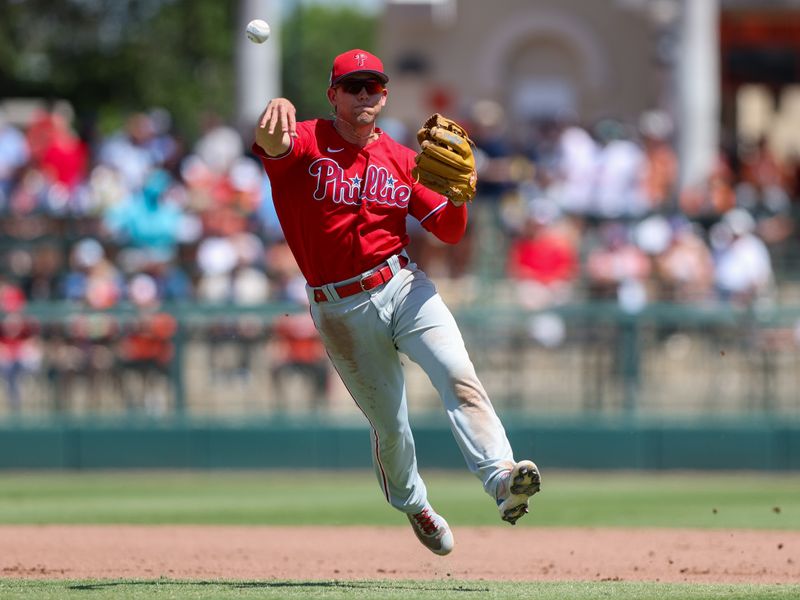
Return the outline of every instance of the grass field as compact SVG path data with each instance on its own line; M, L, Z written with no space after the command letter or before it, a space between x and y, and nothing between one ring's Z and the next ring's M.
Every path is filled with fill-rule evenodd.
M6 600L28 599L53 600L86 598L99 599L128 599L173 598L199 600L280 599L287 598L379 600L468 600L472 599L599 600L740 600L797 599L800 586L700 585L607 582L521 583L458 581L439 582L433 581L324 581L263 582L247 581L216 582L194 581L31 582L5 582L0 578L0 597Z
M283 525L301 520L304 525L397 525L397 513L387 505L371 472L293 472L173 472L0 474L0 524L81 523L180 524L246 524ZM800 478L795 475L587 473L545 473L542 493L536 496L534 517L521 520L518 526L589 526L800 529ZM424 473L432 503L455 525L499 525L492 500L484 493L478 480L467 473Z
M0 474L0 524L224 524L282 525L299 522L304 525L401 525L395 512L386 505L370 472L170 472L12 473ZM796 475L592 473L546 472L542 494L535 498L535 512L518 526L746 528L785 530L800 530L800 479ZM194 599L261 598L449 599L453 598L622 599L659 598L692 599L739 598L751 600L800 597L800 585L693 585L629 582L572 582L418 581L381 580L359 581L184 581L165 580L35 581L0 578L1 599L120 598L190 598ZM454 526L500 525L493 504L476 479L465 473L424 473L432 502Z

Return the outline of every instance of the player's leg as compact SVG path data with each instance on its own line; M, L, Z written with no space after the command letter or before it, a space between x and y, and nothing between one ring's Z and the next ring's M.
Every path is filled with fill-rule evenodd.
M340 301L312 304L311 312L332 362L347 389L371 425L371 439L374 467L382 490L388 502L403 512L410 513L421 511L427 503L427 492L417 470L414 441L408 420L404 377L398 354L385 318L369 299L360 294Z
M538 491L539 475L534 464L529 461L516 463L502 423L498 417L469 357L459 329L452 314L436 291L432 283L422 271L415 271L398 292L395 331L397 347L422 367L439 393L450 421L452 431L470 470L480 478L488 495L504 502L509 495L519 496L524 484L526 509L527 497ZM508 484L509 477L513 475L517 465L524 463L521 474L516 472L517 479ZM522 501L519 497L520 502L513 502L515 511ZM534 472L528 472L531 464Z
M375 471L386 499L393 506L406 514L415 534L423 545L436 554L445 555L452 551L454 542L452 533L445 519L436 513L427 501L427 492L423 481L418 474L413 437L408 421L405 383L399 356L392 340L392 315L385 299L392 295L385 287L368 298L358 294L354 299L312 306L312 315L328 350L331 360L354 399L372 426L371 438Z

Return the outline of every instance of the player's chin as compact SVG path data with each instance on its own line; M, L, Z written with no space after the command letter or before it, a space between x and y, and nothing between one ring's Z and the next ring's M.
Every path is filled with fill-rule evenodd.
M377 116L377 112L372 109L364 109L355 112L355 120L360 124L370 124L375 121Z

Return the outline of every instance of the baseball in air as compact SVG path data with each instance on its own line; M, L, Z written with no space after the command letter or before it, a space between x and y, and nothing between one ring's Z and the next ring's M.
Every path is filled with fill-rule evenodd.
M260 19L256 19L249 22L246 28L246 35L251 42L258 43L263 43L269 38L271 30L269 24L263 20Z

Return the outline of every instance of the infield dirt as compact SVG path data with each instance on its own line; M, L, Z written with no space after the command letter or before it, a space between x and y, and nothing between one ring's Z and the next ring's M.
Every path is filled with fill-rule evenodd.
M631 580L673 582L734 583L797 583L800 579L800 531L568 528L454 527L456 547L451 556L435 557L418 543L410 528L364 527L169 526L98 525L80 526L50 525L0 526L0 577L52 579L104 579L137 578L253 580L276 579L449 579L528 580Z

